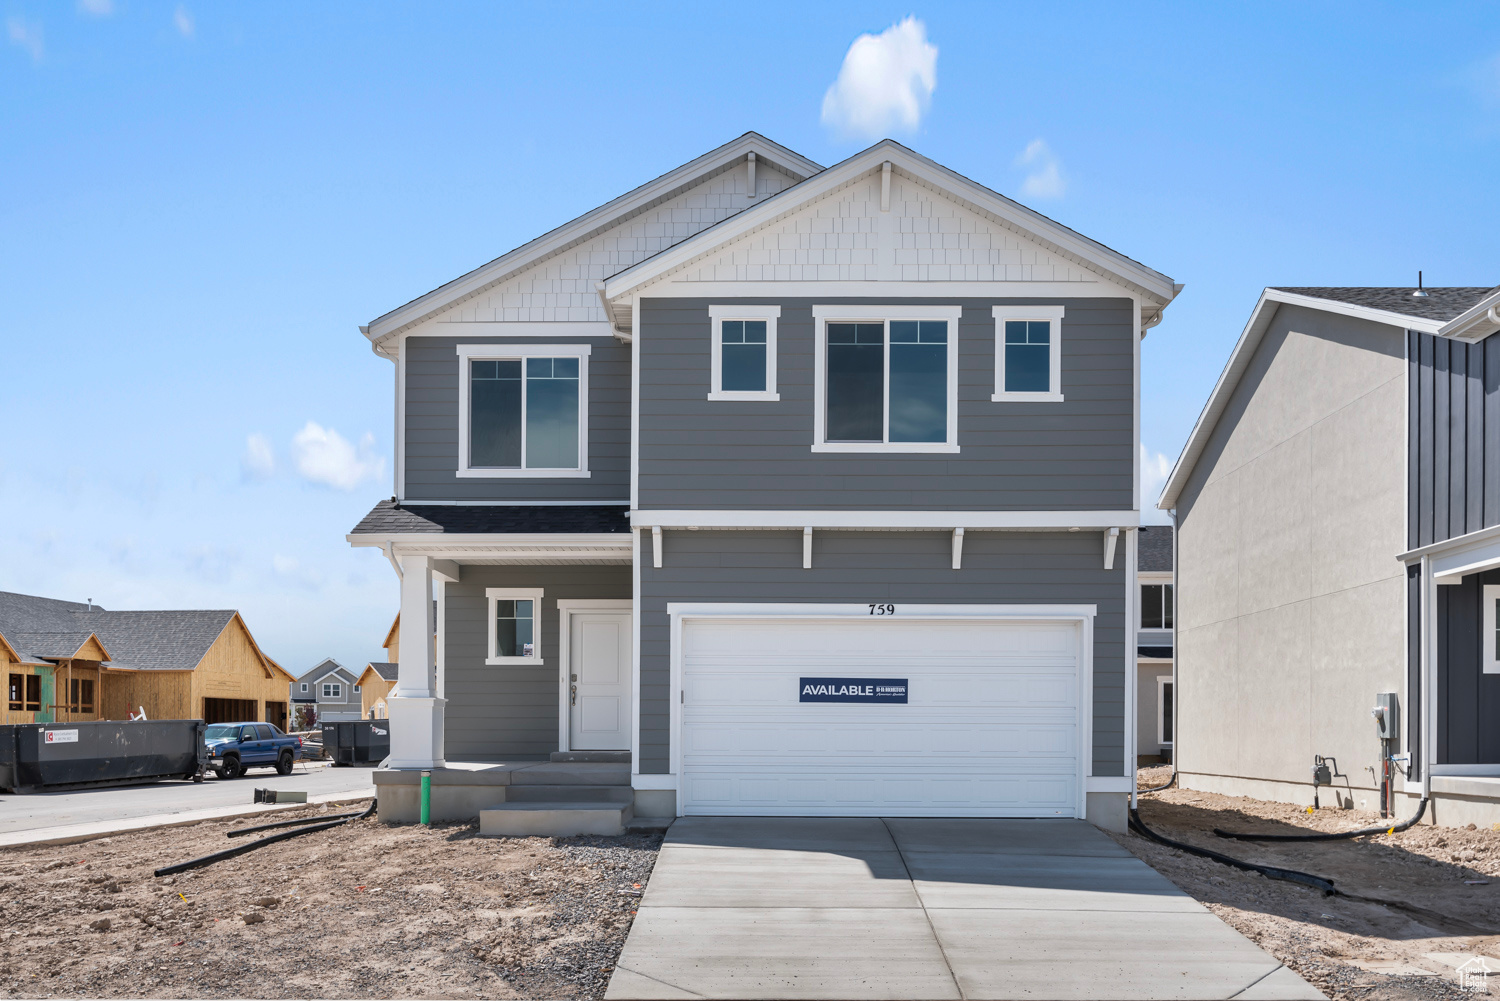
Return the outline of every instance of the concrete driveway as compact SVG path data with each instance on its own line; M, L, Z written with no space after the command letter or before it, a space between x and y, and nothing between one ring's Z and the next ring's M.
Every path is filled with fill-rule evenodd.
M607 991L606 999L750 998L965 999L1060 998L1190 998L1317 999L1324 996L1091 825L1069 820L683 818L671 827Z

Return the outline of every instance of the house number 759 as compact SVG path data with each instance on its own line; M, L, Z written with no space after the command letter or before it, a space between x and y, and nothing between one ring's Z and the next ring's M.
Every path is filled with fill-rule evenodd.
M895 608L894 604L872 604L868 606L870 615L874 616L895 615Z

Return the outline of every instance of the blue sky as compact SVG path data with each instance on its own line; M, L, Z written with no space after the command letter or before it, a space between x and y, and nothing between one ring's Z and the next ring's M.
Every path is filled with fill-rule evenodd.
M823 118L824 100L855 40L914 16L935 56L928 99L888 131L917 150L1187 284L1144 346L1143 440L1152 469L1176 455L1263 285L1409 285L1420 267L1434 285L1500 284L1500 22L1492 5L956 5L780 5L226 4L0 0L0 523L0 588L126 607L239 607L266 650L296 674L328 654L356 667L373 658L398 603L395 577L379 554L347 547L343 535L391 486L392 372L358 334L356 326L751 128L828 165L872 141Z

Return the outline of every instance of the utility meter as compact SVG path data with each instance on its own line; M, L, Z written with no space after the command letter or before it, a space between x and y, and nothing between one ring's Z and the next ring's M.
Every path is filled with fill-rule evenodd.
M1397 740L1399 729L1398 697L1396 693L1378 693L1375 705L1370 712L1376 722L1378 738L1385 740Z

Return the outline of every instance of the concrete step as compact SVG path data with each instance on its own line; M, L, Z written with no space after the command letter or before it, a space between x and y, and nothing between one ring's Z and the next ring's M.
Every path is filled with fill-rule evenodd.
M580 835L618 836L623 834L633 818L633 809L628 803L585 802L508 802L480 811L480 835L488 837L564 837Z
M550 761L557 763L622 763L629 764L631 760L631 751L563 751L550 753Z
M634 790L628 785L601 785L597 786L575 785L512 785L507 790L505 802L601 802L627 804L634 802Z
M510 785L551 785L630 786L631 765L627 763L565 762L544 762L516 768L510 775Z

